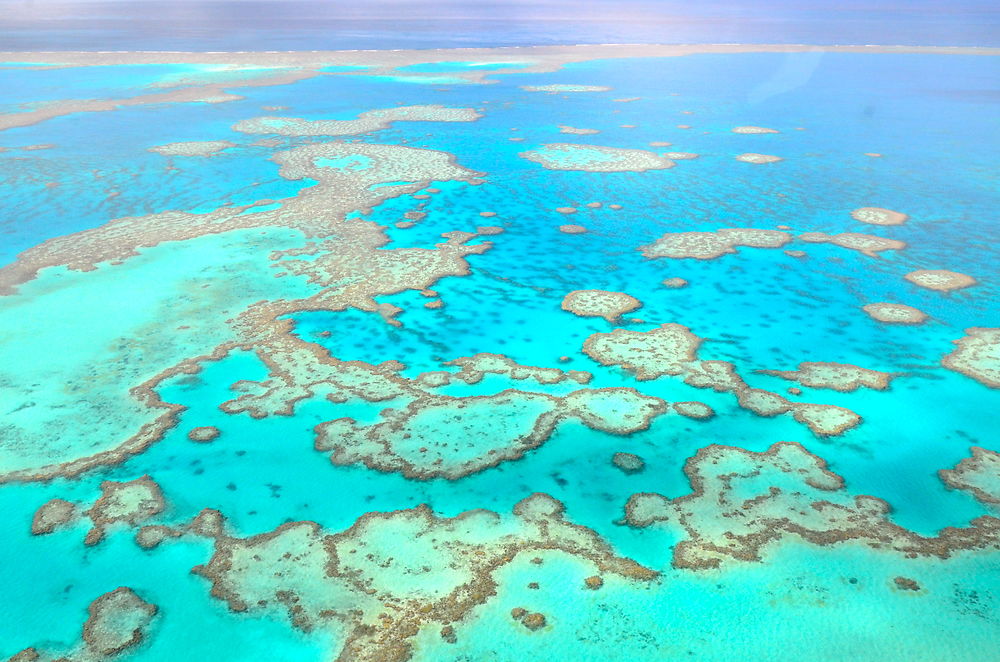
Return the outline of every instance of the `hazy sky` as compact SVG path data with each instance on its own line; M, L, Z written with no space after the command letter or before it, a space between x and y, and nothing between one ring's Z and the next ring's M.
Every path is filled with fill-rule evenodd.
M996 0L894 0L889 2L782 0L685 0L433 0L0 0L0 50L83 49L210 50L428 47L474 45L525 45L533 43L685 42L871 43L885 44L996 45L1000 42L1000 3Z

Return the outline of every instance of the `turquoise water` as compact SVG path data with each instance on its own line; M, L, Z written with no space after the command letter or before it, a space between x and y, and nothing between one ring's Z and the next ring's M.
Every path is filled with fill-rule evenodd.
M8 657L31 645L53 658L77 649L90 602L125 585L159 611L120 659L376 660L399 641L413 660L1000 660L1000 550L989 534L944 558L867 545L888 530L868 522L855 541L821 544L772 523L802 516L794 492L815 493L798 473L772 467L732 480L732 499L762 498L779 485L783 495L749 518L709 509L693 532L674 515L645 526L624 520L630 496L648 492L674 500L694 490L684 464L712 443L762 453L781 440L798 442L844 480L843 488L819 494L839 504L870 494L893 507L878 523L928 537L998 513L997 503L945 485L936 473L969 457L973 446L996 452L997 389L940 364L969 327L1000 327L998 267L996 57L813 53L717 55L584 62L543 74L491 75L494 85L467 84L468 61L410 67L434 84L403 84L413 77L318 76L287 85L239 88L240 101L129 106L106 112L72 114L1 132L0 278L33 258L32 246L128 216L141 219L92 243L83 237L0 300L0 468L5 476L26 466L51 472L42 481L19 474L0 485L6 617L0 621L0 654ZM765 418L741 407L730 391L692 386L679 374L644 380L583 350L588 338L620 329L647 333L666 323L682 324L703 341L697 359L727 361L748 385L801 402L845 407L864 419L841 435L819 436L788 414ZM803 232L860 232L907 242L874 258L834 244L794 241L780 249L743 247L715 259L646 258L638 250L668 233L782 226ZM90 508L105 481L131 481L147 474L162 488L164 509L143 522L111 524L103 542L86 547L86 516L44 535L30 533L34 511L56 497ZM12 103L141 94L156 82L203 69L185 66L0 71L19 94ZM359 137L280 137L271 142L232 130L234 122L264 116L342 120L402 103L480 109L477 121L404 122ZM716 412L708 421L664 411L630 434L571 413L570 393L625 387L667 402L701 401ZM518 155L554 142L699 155L665 170L622 172L547 169ZM289 528L276 539L289 558L249 555L218 578L249 604L238 611L194 567L210 563L214 550L301 520L315 522L332 538L313 546ZM591 372L587 385L498 373L436 387L418 387L420 374L459 369L445 362L482 353L501 354L520 365ZM894 374L888 390L838 391L801 385L755 370L790 370L803 361L843 363ZM683 566L677 546L698 536L724 547L754 517L779 533L751 560L725 556L717 568ZM42 450L66 462L114 450L163 413L133 389L151 380L159 400L183 407L153 444L62 477L47 469ZM572 315L560 303L573 290L624 291L643 305L616 321ZM479 468L453 479L408 474L398 455L420 466L417 442ZM975 277L977 285L945 293L918 287L902 277L916 269L948 269ZM860 309L871 302L907 303L930 316L921 326L878 323ZM560 516L513 509L537 491L563 503L566 520L589 530L540 534L532 517L559 531ZM147 149L172 142L227 140L236 146L211 156L162 156ZM505 406L524 415L553 409L560 414L534 446L508 437L545 419L509 421ZM224 514L228 539L197 536L187 525L206 507ZM876 226L852 220L851 211L869 205L909 214L904 225ZM140 523L172 526L178 537L144 550L133 539ZM533 394L532 406L485 405L492 419L467 412L510 388ZM344 456L320 443L322 425L347 417L361 433L333 427ZM289 165L284 152L345 140L352 151L316 151ZM610 91L548 94L521 88L555 84L611 87ZM611 463L616 451L639 455L646 467L628 474ZM545 626L532 631L510 614L515 607L545 615ZM734 159L747 152L781 156L784 161L758 166ZM188 431L208 425L221 432L210 444L189 441ZM416 438L394 438L391 425L407 412ZM441 234L502 227L453 245ZM620 557L660 573L652 578L621 571ZM258 409L220 408L247 392ZM773 127L775 134L733 134L736 126ZM560 134L560 125L597 129L591 136ZM149 217L171 210L202 214L192 219ZM446 521L476 508L500 514ZM375 304L402 308L389 324ZM201 370L163 374L188 359ZM393 387L365 396L389 372ZM344 577L379 588L374 599ZM370 144L423 151L368 152ZM919 590L900 588L896 576L915 580ZM664 287L665 278L684 278L686 288Z

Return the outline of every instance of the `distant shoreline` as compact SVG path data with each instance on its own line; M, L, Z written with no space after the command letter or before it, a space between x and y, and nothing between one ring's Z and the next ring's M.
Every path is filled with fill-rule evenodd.
M30 58L33 62L56 65L161 64L182 64L187 63L210 64L293 66L307 67L343 64L364 64L390 67L450 60L460 57L485 62L500 61L509 56L529 57L533 60L521 72L540 72L565 63L601 59L647 57L669 57L700 54L774 53L820 52L843 53L969 55L1000 56L1000 47L873 45L742 44L701 44L679 45L644 44L567 45L566 46L514 46L490 48L395 49L385 50L277 51L0 51L0 62L23 62Z

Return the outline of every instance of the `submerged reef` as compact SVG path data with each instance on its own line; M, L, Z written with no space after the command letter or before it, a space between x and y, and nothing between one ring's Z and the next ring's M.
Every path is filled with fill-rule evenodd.
M18 662L29 662L41 660L72 660L82 662L94 662L112 658L141 644L148 635L148 631L158 612L158 607L142 599L137 593L126 585L97 597L88 607L88 616L83 626L80 645L68 653L50 653L34 647L23 650L9 659Z
M902 324L906 324L915 325L924 323L928 318L927 314L913 307L904 304L884 303L871 303L862 307L865 312L872 318L883 323Z
M250 134L270 134L288 136L339 136L356 135L389 128L394 122L405 121L436 122L470 122L482 118L481 114L470 108L451 108L438 105L415 105L367 111L352 120L309 120L300 118L278 117L261 117L237 122L232 128L237 131Z
M798 236L799 240L811 243L829 243L846 248L858 251L870 257L878 257L879 252L889 250L900 250L906 248L906 243L898 240L858 233L841 233L834 235L817 232L807 232Z
M401 473L408 478L423 480L439 477L455 480L517 458L546 442L562 419L575 418L592 428L623 435L647 428L653 418L667 411L668 404L658 398L643 395L630 388L583 389L564 397L508 389L494 395L461 397L425 396L401 410L383 409L381 422L366 426L348 417L322 423L316 429L315 450L331 453L331 462L340 465L359 463L380 471Z
M612 457L612 464L626 474L632 474L642 472L645 468L645 461L639 456L631 453L623 452L617 452Z
M875 207L865 207L854 210L851 215L854 219L868 224L886 226L901 225L909 219L908 215L903 213L887 209Z
M0 481L35 479L74 474L100 464L116 463L156 442L175 423L181 407L163 402L153 389L164 380L177 374L197 372L202 361L221 358L237 347L253 351L273 370L282 374L262 398L283 400L270 410L284 410L312 392L291 383L351 383L363 372L388 385L393 378L370 366L341 369L344 363L325 357L290 335L291 326L278 318L294 311L359 309L384 313L392 312L374 301L374 295L430 288L441 276L468 274L465 256L489 250L490 243L467 245L474 233L450 233L434 248L380 249L389 239L372 223L343 221L348 212L404 192L415 192L432 181L480 182L475 172L459 167L447 153L388 145L324 143L304 146L274 154L283 178L316 180L294 197L257 211L257 204L223 207L208 213L168 212L116 219L96 228L48 240L22 253L0 271L0 310L46 308L45 299L16 293L25 283L59 276L38 273L47 267L65 266L82 293L73 304L60 307L52 321L56 329L62 316L72 319L77 307L106 306L115 287L115 269L131 260L131 279L153 278L157 283L128 319L93 327L77 344L76 362L37 349L47 337L25 327L7 340L11 356L34 357L30 366L9 362L0 368L9 403L25 402L38 379L67 384L63 391L51 394L47 408L26 410L7 417L5 435L12 441L0 448L5 468ZM203 272L171 271L173 242L186 241L192 250L207 239L215 252ZM70 414L90 421L86 430L65 430L61 422ZM113 379L92 380L89 373L96 360ZM281 273L302 276L301 285L282 285ZM205 290L198 298L174 294L196 286ZM95 348L111 346L117 350L93 355ZM361 384L357 392L368 393L373 387ZM386 397L400 390L396 384Z
M808 232L795 236L786 231L749 228L723 228L713 231L668 232L651 244L639 247L640 252L647 258L692 258L704 260L713 259L737 252L736 247L771 248L781 248L795 239L809 243L829 243L857 251L870 257L878 257L879 252L887 250L898 250L907 247L904 241L857 233L841 233L834 235L817 232ZM785 251L796 257L805 256L804 252Z
M546 494L535 494L517 503L510 518L485 510L472 510L451 518L438 517L426 506L384 513L368 513L342 533L326 533L314 522L290 522L266 533L243 539L224 534L224 521L202 534L214 538L215 551L209 562L193 570L211 582L211 595L226 602L232 611L284 612L295 627L306 632L325 627L341 635L343 642L337 662L406 661L412 656L413 638L424 628L452 627L452 637L470 611L497 596L496 572L525 553L560 552L580 566L581 577L597 571L641 582L653 580L658 573L619 556L593 530L566 521L562 504Z
M559 125L560 133L575 135L592 135L600 133L600 131L596 129L580 128L564 125Z
M42 535L50 533L72 521L77 515L75 504L60 498L55 498L42 505L34 514L31 525L31 534L36 535Z
M764 57L749 57L717 80L702 74L714 56L674 61L693 76L612 77L616 57L755 51L815 55L800 46L592 46L483 50L360 53L46 54L44 62L167 62L134 96L21 104L0 117L10 142L0 159L15 188L8 257L1 267L0 486L11 510L8 654L15 660L94 662L127 657L314 658L352 662L509 657L642 660L825 655L789 639L814 628L837 648L888 659L904 628L932 623L948 636L976 642L997 620L997 591L985 574L1000 547L1000 455L989 443L989 399L1000 386L1000 335L992 316L991 243L969 244L961 227L982 215L980 161L942 148L939 114L918 144L956 173L930 172L896 141L916 126L909 103L891 109L905 131L872 133L873 142L841 141L843 96L813 80L795 90L797 102L756 104L751 116L731 113ZM594 58L564 78L625 86L629 95L662 81L648 96L611 99L606 85L546 84L540 73ZM745 170L724 145L787 151L785 166ZM957 267L981 277L981 287L942 296L910 285L947 292L976 282L960 273L912 269L947 264L964 245ZM239 88L300 82L292 88L258 89L237 104ZM878 47L831 47L853 61ZM961 181L960 199L925 185ZM707 83L725 86L722 100L698 96ZM84 92L102 70L93 66L78 77ZM778 156L743 154L751 165L781 161ZM871 147L899 157L873 160L858 153ZM134 67L108 90L147 74ZM543 142L559 137L621 146ZM849 231L887 225L884 237ZM897 47L893 52L976 53ZM968 128L961 115L942 132ZM677 485L682 462L691 489Z
M774 129L757 126L739 126L732 129L732 133L743 134L775 134L780 132Z
M765 417L791 413L795 420L807 426L817 436L836 436L860 424L861 417L848 409L833 405L792 402L777 394L751 387L736 373L733 364L723 361L705 361L698 359L697 352L703 341L683 325L667 323L656 329L644 332L617 329L609 333L595 333L586 340L583 349L586 354L603 365L613 365L633 374L638 381L646 381L665 376L683 377L685 383L691 386L733 393L740 407Z
M546 85L538 85L522 86L522 89L532 92L566 93L595 92L602 92L609 91L613 88L602 86L569 84L550 84Z
M1000 389L1000 328L989 328L973 327L966 330L966 336L954 342L956 349L942 359L942 366L966 375L991 388Z
M737 156L736 160L747 163L754 164L767 164L779 162L784 160L783 158L778 156L755 153L744 153Z
M145 601L128 587L121 587L99 597L89 606L89 616L84 625L83 639L88 649L99 655L106 656L113 655L138 644L142 641L145 632L158 611L156 606Z
M910 282L924 288L944 292L966 288L978 284L974 278L965 274L947 270L917 270L907 274L903 277Z
M652 492L633 495L626 505L624 522L634 527L663 526L679 530L684 537L673 549L673 567L697 570L717 568L729 563L761 561L770 547L791 536L815 545L858 544L907 558L932 555L943 559L965 550L1000 549L1000 518L982 515L965 528L946 527L935 537L923 537L892 522L888 516L891 510L889 503L875 497L849 494L842 478L828 469L825 462L797 443L779 442L760 454L737 447L713 445L701 449L683 465L693 492L673 499Z
M218 140L216 141L196 141L171 143L149 148L149 151L158 153L167 156L210 156L237 145L229 141Z
M576 290L567 294L562 301L561 308L576 315L586 317L593 316L602 317L609 322L616 322L623 314L639 309L643 305L639 300L625 293L600 290Z
M131 481L102 481L101 486L101 496L83 514L91 520L93 526L88 532L84 541L86 545L94 545L101 541L110 527L119 524L134 527L163 511L167 504L159 487L148 475ZM77 504L61 499L52 499L38 508L32 520L31 531L34 535L48 534L74 520L77 514Z
M779 248L792 241L792 235L778 230L764 230L749 228L723 228L712 232L678 232L664 234L652 244L638 248L646 258L679 258L714 259L726 254L736 253L736 247L742 246L761 248Z
M963 459L952 469L943 469L938 472L940 479L950 488L969 492L978 500L984 504L993 505L1000 504L1000 453L974 446L971 450L971 457Z
M653 152L645 150L565 143L549 143L537 149L521 152L520 157L539 164L547 169L554 170L598 172L639 172L672 168L675 164L672 160L660 156Z
M892 374L868 369L848 364L813 362L804 362L799 364L798 369L793 371L765 370L758 370L758 374L765 374L779 377L797 382L804 386L815 388L826 388L842 392L850 392L862 387L880 390L888 389Z

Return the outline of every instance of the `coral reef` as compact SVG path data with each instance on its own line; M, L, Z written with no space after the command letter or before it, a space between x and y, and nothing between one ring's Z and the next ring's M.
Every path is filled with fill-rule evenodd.
M703 361L698 359L697 353L702 341L687 328L678 324L665 324L658 328L644 332L617 329L610 333L595 333L584 342L583 352L603 365L615 365L632 374L638 381L646 381L665 376L683 376L685 383L695 387L733 393L741 407L765 417L791 413L795 420L806 425L816 436L836 436L859 424L862 418L850 410L838 406L807 403L794 403L774 393L749 387L736 373L733 365L723 361Z
M965 274L947 270L918 270L906 274L904 278L914 284L925 288L943 292L966 288L978 284L974 278Z
M63 499L55 498L43 504L34 514L31 525L31 534L36 535L48 534L72 521L76 516L76 505Z
M237 145L229 141L215 140L217 141L200 141L180 142L151 147L148 151L155 152L167 156L210 156Z
M868 224L884 226L900 225L904 223L908 220L908 215L903 213L887 209L875 207L862 207L851 212L851 216L856 220Z
M954 468L940 470L938 474L941 480L950 488L969 492L982 503L992 505L1000 505L1000 453L974 446L971 449L972 456L962 460Z
M756 126L739 126L732 129L732 133L743 134L772 134L779 133L779 130Z
M764 230L748 228L725 228L710 232L684 232L666 233L652 244L638 248L646 258L681 258L712 259L736 252L736 247L742 246L760 248L780 248L792 240L791 234L776 230Z
M471 122L483 116L471 108L451 108L438 105L413 105L367 111L352 120L310 120L299 118L277 117L261 117L237 122L232 128L236 131L251 134L272 134L288 136L339 136L356 135L385 129L399 121L442 122Z
M496 572L522 554L559 551L585 567L637 581L653 580L656 573L628 559L619 557L593 531L566 521L561 503L546 494L535 494L516 504L512 519L486 510L472 510L452 518L437 517L427 506L385 513L367 513L346 531L328 535L314 522L289 522L268 533L241 539L214 531L215 552L209 562L193 570L211 582L211 595L226 602L232 611L276 611L285 612L295 627L306 632L326 627L342 634L343 645L337 662L405 661L412 655L412 639L421 629L448 627L497 594ZM514 619L529 619L530 613L526 610L512 613ZM545 620L532 616L526 626L541 626Z
M642 472L645 468L645 461L639 456L631 453L621 452L616 452L612 457L612 464L626 474L633 474Z
M757 370L759 374L771 375L798 382L804 386L815 388L826 388L842 392L850 392L862 387L880 390L888 389L893 374L863 368L849 364L818 362L802 362L795 371L765 370Z
M220 431L217 427L211 426L203 426L201 427L192 428L188 433L188 439L195 442L204 443L212 442L219 437Z
M566 143L549 143L537 149L523 152L518 155L525 159L540 164L546 169L555 170L597 172L642 172L650 170L659 170L671 168L675 165L673 161L646 150Z
M728 563L761 561L770 546L793 536L816 545L860 543L877 550L909 557L932 556L944 558L966 549L1000 549L1000 519L986 515L975 519L967 528L945 528L935 537L922 537L889 520L890 505L876 497L847 494L842 478L828 470L824 461L796 443L780 442L759 453L736 447L713 445L701 449L685 463L684 470L692 486L692 493L672 499L653 493L635 494L626 503L624 522L637 528L658 525L679 529L684 537L674 548L672 566L696 570L716 568Z
M917 325L925 322L928 318L927 314L913 307L903 304L886 303L885 302L866 304L862 308L871 318L884 323Z
M623 292L612 292L601 290L576 290L567 294L562 301L561 309L583 317L602 317L609 322L616 322L623 314L639 309L643 305L639 300Z
M93 527L86 535L85 544L90 545L98 543L104 538L107 528L117 523L124 523L131 526L135 526L164 510L166 503L159 487L148 475L134 480L125 482L105 481L101 482L101 497L84 513L93 521Z
M754 164L766 164L778 162L784 160L783 158L778 156L755 153L744 153L737 156L736 160L743 162Z
M966 336L955 341L956 349L941 359L942 366L966 375L991 388L1000 388L1000 328L971 327L965 330Z

